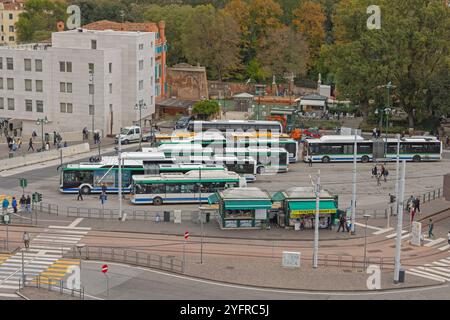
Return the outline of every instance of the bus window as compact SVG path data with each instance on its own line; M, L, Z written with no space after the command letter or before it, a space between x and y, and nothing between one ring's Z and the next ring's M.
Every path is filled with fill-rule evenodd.
M316 155L320 154L319 149L320 151L319 145L315 144L309 144L309 154L312 155Z
M343 145L344 150L344 154L353 154L354 152L354 145L352 144L347 144Z
M387 152L389 154L397 154L397 143L388 143Z
M181 185L179 184L167 184L166 187L166 192L167 194L172 193L181 193Z
M373 147L372 143L359 143L357 146L357 153L362 154L372 154Z
M280 164L286 164L287 162L287 154L285 153L281 153L280 152L279 157Z
M195 188L196 190L195 184L182 184L180 189L180 193L194 193L196 192Z
M154 194L164 194L166 190L165 191L166 187L164 184L150 184L152 185L148 185L146 194L147 193Z

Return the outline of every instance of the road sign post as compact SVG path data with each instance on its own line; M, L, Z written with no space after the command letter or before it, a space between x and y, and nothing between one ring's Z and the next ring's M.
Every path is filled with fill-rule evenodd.
M23 178L22 177L19 181L20 188L21 186L23 190L23 196L25 193L25 189L27 186L27 180Z
M183 252L183 273L185 269L186 258L185 255L185 251L186 243L189 237L189 232L187 231L186 230L184 235Z
M101 269L102 273L105 275L106 281L106 287L107 297L109 297L109 280L107 275L108 269L108 265L104 264Z

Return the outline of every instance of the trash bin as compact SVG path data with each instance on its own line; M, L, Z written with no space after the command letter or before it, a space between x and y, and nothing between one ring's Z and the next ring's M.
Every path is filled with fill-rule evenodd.
M168 211L164 211L164 222L170 222L170 212Z
M401 268L399 271L399 283L404 283L405 281L405 269Z
M210 214L208 211L206 214L206 223L209 223L210 221Z

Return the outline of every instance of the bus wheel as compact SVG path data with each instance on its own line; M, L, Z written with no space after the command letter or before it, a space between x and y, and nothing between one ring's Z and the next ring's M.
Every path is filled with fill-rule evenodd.
M419 155L415 155L412 160L414 161L412 162L420 162L421 161L421 157Z
M158 206L162 205L163 201L160 197L157 197L153 199L153 204L157 206Z
M261 166L257 168L257 173L259 174L263 174L265 171L265 167Z
M330 158L327 156L326 156L322 158L322 162L325 163L329 163L330 162Z
M86 186L84 186L84 188L83 186L81 190L82 192L82 193L86 195L91 193L91 191L90 187Z
M361 162L364 163L368 163L369 161L369 157L368 156L364 156L361 158Z

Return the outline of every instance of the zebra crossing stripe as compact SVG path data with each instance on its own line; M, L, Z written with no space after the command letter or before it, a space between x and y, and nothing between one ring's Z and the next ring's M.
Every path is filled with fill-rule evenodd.
M448 249L450 249L450 244L446 245L442 247L437 248L442 251L444 251Z
M394 228L385 228L387 229L382 229L373 233L374 235L378 235L394 230Z
M387 238L393 238L397 236L397 233L392 233L394 234L390 234L385 237ZM402 230L401 234L402 233L403 234L408 232L406 230Z
M438 281L443 283L447 281L444 278L437 276L432 275L415 269L411 269L406 272L409 274L410 274L421 277L437 281Z
M424 245L426 247L431 247L444 241L446 240L442 238L438 238L438 239L432 241Z
M417 269L422 270L426 273L436 274L438 275L447 281L450 281L450 278L447 278L450 274L443 272L435 270L434 269L434 268L421 267L417 267Z

